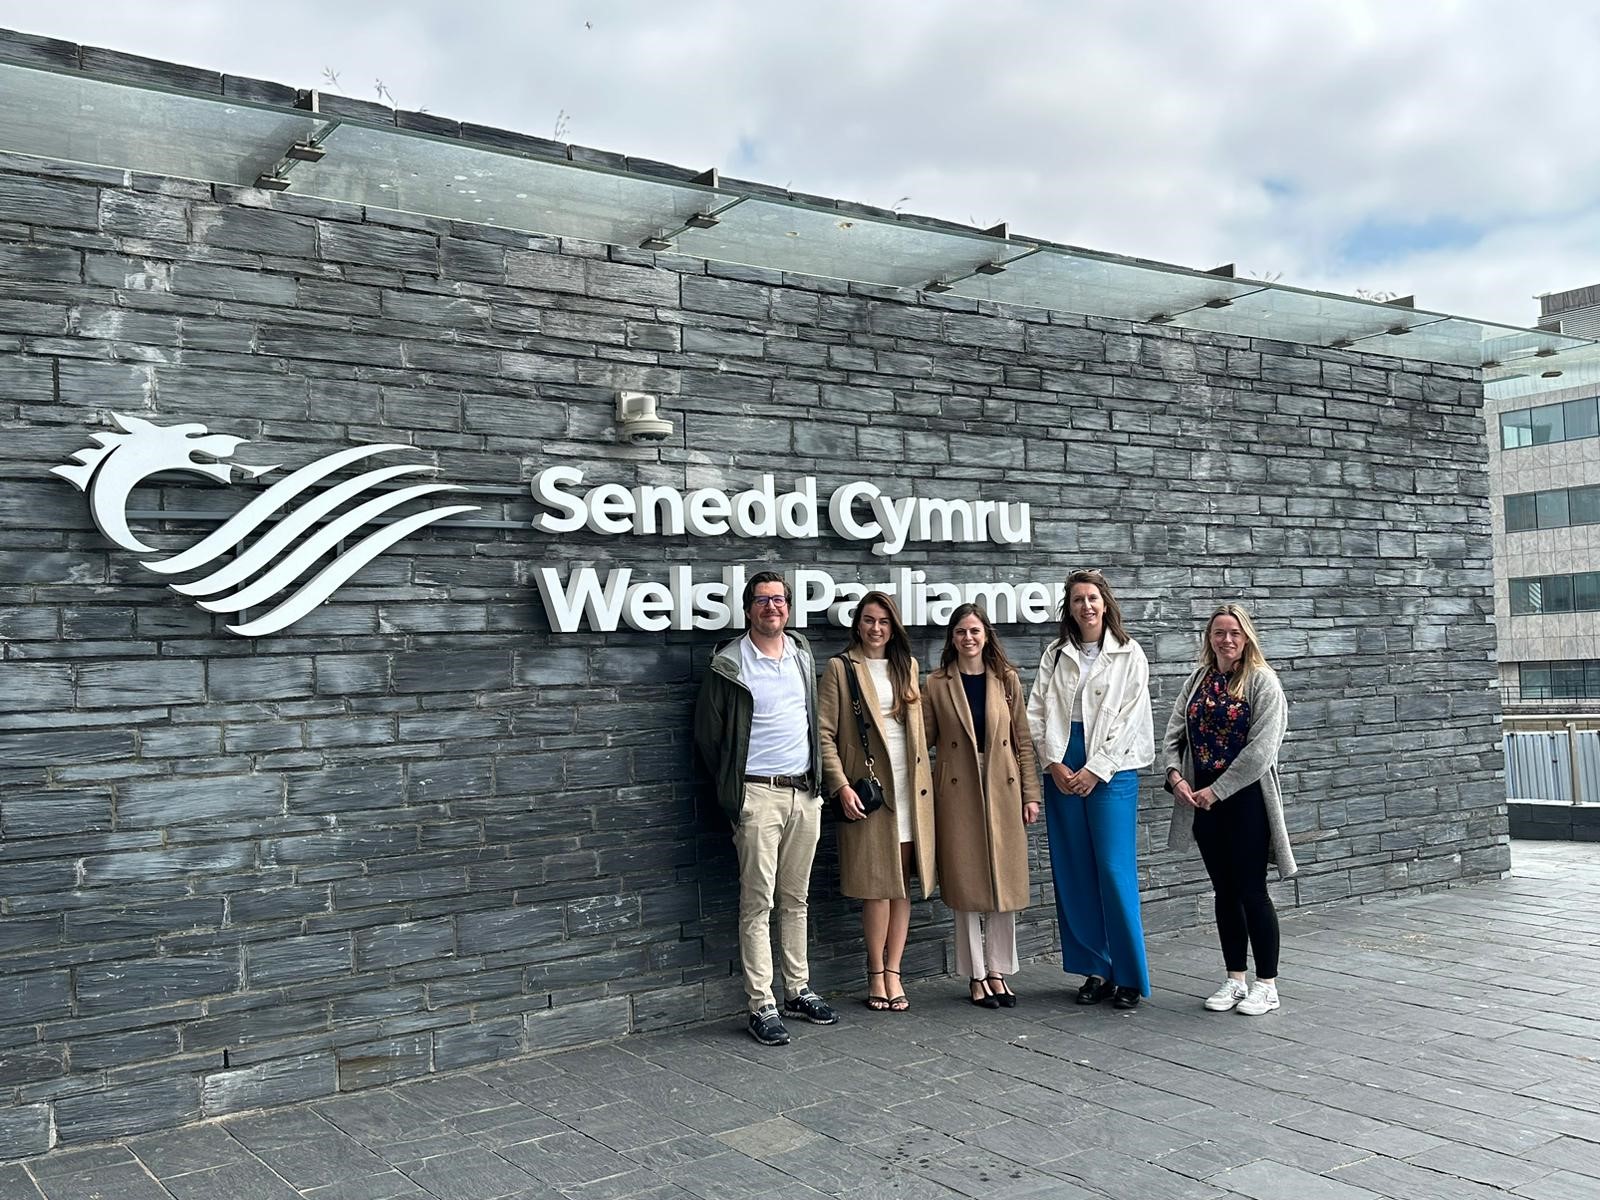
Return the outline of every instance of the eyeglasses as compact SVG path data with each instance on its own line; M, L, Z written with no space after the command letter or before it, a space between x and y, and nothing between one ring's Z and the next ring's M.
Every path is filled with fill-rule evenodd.
M752 601L752 607L781 607L786 606L788 602L786 597L781 595L774 595L770 596L755 596Z

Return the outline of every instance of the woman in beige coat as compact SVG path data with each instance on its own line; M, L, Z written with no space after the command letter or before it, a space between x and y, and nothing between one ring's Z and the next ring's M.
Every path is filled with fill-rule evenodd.
M909 1007L899 976L910 920L910 875L915 872L925 899L934 888L934 818L917 666L908 636L889 595L874 590L860 600L845 653L828 661L818 694L823 791L837 797L846 822L838 831L842 892L863 901L862 919L867 959L868 1007L875 1011L903 1011ZM873 813L866 813L852 783L870 772L881 782L886 803ZM853 673L861 692L871 764L864 749L847 670Z
M948 627L940 668L927 677L925 715L929 740L935 749L935 824L938 829L937 864L942 897L954 914L957 969L969 978L970 1002L983 1008L1014 1007L1017 999L1004 977L1018 969L1014 913L1026 907L1029 899L1027 826L1039 820L1040 782L1020 681L983 610L970 602L955 609Z

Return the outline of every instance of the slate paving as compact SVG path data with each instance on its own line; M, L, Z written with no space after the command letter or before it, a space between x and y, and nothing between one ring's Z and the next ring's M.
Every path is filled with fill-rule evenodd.
M845 1017L837 1028L796 1027L789 1048L758 1047L733 1020L630 1039L0 1166L0 1200L735 1200L832 1196L856 1200L1021 1200L1025 1198L1391 1200L1594 1200L1600 1183L1600 846L1517 842L1513 875L1500 883L1285 916L1283 1010L1255 1019L1201 1010L1219 975L1213 936L1202 929L1151 944L1155 994L1136 1014L1074 1005L1073 982L1048 962L1029 965L1014 981L1023 1001L1014 1011L973 1008L957 980L913 983L908 1014L869 1014L856 997L836 996Z

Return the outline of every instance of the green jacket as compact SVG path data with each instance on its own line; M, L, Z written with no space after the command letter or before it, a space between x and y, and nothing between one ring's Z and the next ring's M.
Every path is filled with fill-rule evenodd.
M742 677L741 643L744 634L718 645L702 678L694 716L694 741L699 754L712 774L719 803L733 824L738 825L744 801L744 781L754 700ZM820 736L817 718L816 673L810 647L804 636L785 629L799 657L806 694L806 713L811 739L811 775L815 784L820 774Z

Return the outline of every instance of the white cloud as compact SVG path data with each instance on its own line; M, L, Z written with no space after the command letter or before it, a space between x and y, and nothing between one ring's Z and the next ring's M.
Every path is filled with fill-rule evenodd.
M346 93L370 99L379 78L403 105L549 137L564 111L572 140L883 206L909 195L907 209L962 221L1008 219L1016 232L1202 267L1232 260L1303 286L1415 291L1424 306L1531 324L1532 294L1600 280L1600 146L1591 131L1600 100L1600 8L1573 0L1547 0L1536 6L1491 0L1399 5L1378 0L1049 2L708 2L672 6L599 0L559 3L277 0L272 6L193 0L177 3L0 3L0 25L303 86L320 86L324 66L338 70ZM1402 230L1444 223L1481 232L1478 241L1446 249L1408 248ZM1342 255L1352 236L1387 228L1387 249L1354 262Z

